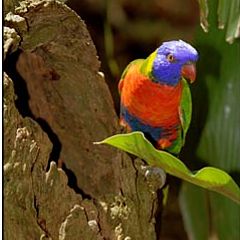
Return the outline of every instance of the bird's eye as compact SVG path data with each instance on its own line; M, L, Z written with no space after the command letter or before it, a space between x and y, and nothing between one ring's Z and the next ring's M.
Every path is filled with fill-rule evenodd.
M174 62L175 60L174 56L172 55L174 54L168 54L167 56L167 60L170 62Z

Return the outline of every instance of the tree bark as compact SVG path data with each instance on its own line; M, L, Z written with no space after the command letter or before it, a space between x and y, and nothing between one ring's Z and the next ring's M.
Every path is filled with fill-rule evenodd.
M94 145L93 142L101 140L120 131L111 96L103 76L99 71L100 64L98 60L96 50L84 23L78 15L61 2L50 0L22 1L19 7L15 9L13 14L8 13L5 18L4 39L4 151L4 239L114 239L123 240L144 239L149 240L158 238L160 209L159 202L158 185L148 184L141 166L143 162L139 159L133 160L126 154L108 146Z

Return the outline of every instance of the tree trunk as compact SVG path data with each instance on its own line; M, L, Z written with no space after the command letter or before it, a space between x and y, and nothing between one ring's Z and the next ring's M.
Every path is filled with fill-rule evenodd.
M4 39L4 189L4 238L10 240L19 239L90 239L145 240L158 239L160 225L158 220L161 211L158 185L150 187L141 167L143 163L140 159L133 160L126 154L108 146L94 145L93 142L99 141L120 131L111 96L103 76L99 71L100 64L96 55L96 50L84 23L78 15L61 2L50 0L29 1L22 1L20 6L5 16ZM12 4L5 4L8 8ZM10 10L5 8L4 13Z

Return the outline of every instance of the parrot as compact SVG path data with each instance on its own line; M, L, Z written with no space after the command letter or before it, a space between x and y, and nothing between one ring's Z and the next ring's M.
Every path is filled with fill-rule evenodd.
M139 131L143 133L146 138L159 150L163 150L175 155L179 154L185 142L185 138L191 121L192 109L192 102L189 84L193 83L196 78L196 63L199 57L197 50L188 43L182 40L173 40L164 42L152 53L145 59L138 59L129 63L122 74L118 85L118 89L120 96L120 125L124 127L129 132Z

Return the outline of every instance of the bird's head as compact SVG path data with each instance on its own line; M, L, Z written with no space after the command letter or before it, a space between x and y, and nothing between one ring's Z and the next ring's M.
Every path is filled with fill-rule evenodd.
M194 48L189 44L181 40L176 41L172 41L164 42L156 51L155 59L154 59L152 67L152 71L151 73L153 77L154 81L164 84L171 85L176 85L182 77L183 77L190 81L190 83L194 82L196 77L196 72L195 63L198 59L198 54L195 48Z

